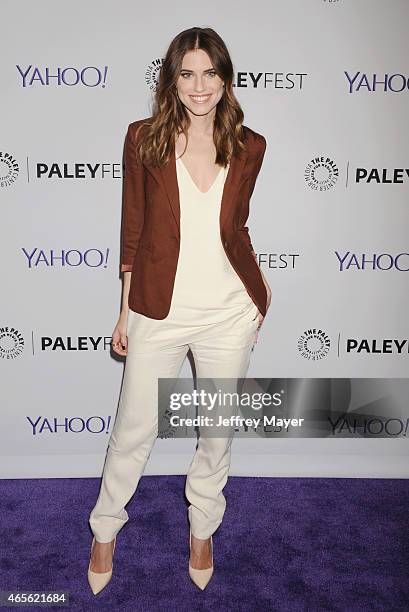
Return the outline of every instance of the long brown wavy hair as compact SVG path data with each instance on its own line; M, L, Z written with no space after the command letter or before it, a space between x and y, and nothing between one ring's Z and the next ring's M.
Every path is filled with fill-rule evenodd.
M185 53L191 50L202 49L209 55L214 69L224 83L224 92L216 107L213 134L213 139L217 153L215 163L225 168L232 154L239 155L245 147L245 136L242 126L244 115L241 107L233 92L233 65L227 48L221 37L211 28L192 27L179 33L170 43L160 71L153 104L152 117L145 132L142 136L138 149L139 156L143 162L156 166L161 166L169 161L176 139L176 135L183 131L187 144L190 116L178 96L176 86Z

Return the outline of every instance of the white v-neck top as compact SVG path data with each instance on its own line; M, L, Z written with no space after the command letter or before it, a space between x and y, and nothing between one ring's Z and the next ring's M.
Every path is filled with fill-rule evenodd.
M243 283L230 262L223 248L220 232L220 209L223 190L229 167L221 168L213 183L207 192L200 191L182 160L177 157L176 166L180 207L180 250L169 316L198 325L222 321L231 314L250 306L253 302Z

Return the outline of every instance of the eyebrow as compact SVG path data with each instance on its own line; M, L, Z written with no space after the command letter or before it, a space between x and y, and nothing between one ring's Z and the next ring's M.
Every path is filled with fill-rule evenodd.
M194 73L194 71L186 68L181 68L181 71L185 71L187 72ZM202 72L206 72L215 71L215 68L210 68L205 70Z

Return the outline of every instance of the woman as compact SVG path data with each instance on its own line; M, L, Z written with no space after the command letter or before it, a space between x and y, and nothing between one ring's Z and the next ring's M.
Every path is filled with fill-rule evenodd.
M111 578L116 535L129 518L125 508L135 491L158 433L157 383L160 377L177 378L188 350L193 352L197 377L243 378L246 374L252 349L271 300L271 291L257 263L245 222L249 213L249 203L266 148L265 138L242 124L243 113L232 89L233 66L224 42L213 29L196 27L181 32L170 44L160 73L153 116L130 124L125 141L125 166L121 258L121 270L124 274L122 310L112 336L113 351L127 356L118 411L108 446L99 496L89 518L93 534L88 579L94 595L103 589ZM232 438L200 437L197 450L188 472L185 491L189 501L190 545L189 576L203 590L213 574L212 535L221 523L226 504L222 490L227 482Z

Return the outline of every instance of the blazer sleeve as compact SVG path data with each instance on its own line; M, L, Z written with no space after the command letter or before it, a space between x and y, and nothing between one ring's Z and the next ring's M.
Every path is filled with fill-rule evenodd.
M249 191L248 200L250 200L252 193L253 193L257 177L260 171L262 165L267 144L265 137L259 134L260 143L259 147L260 147L256 158L253 162L253 171L249 180ZM243 225L240 229L244 234L249 250L255 255L254 249L250 239L249 230L247 226ZM247 207L246 213L245 220L246 221L248 217L249 211Z
M136 143L133 135L132 124L129 124L125 139L124 152L124 174L123 197L121 235L120 268L120 272L132 271L133 263L143 228L145 208L145 184L144 168L142 163L138 157L136 149Z

